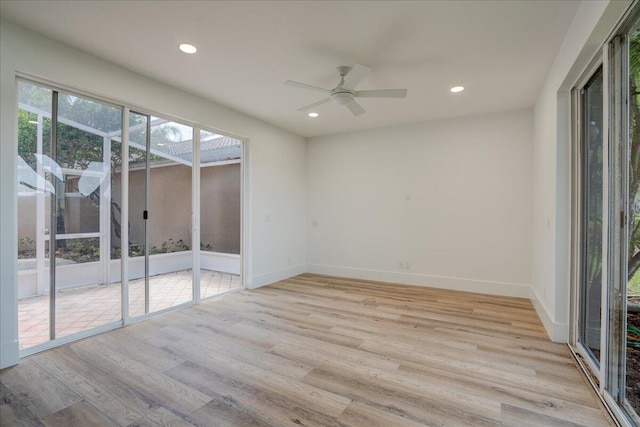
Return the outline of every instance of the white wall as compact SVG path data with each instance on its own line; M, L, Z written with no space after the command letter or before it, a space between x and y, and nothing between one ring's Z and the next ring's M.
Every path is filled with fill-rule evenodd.
M250 252L244 253L249 272L244 282L249 286L263 285L304 271L305 253L305 146L304 139L263 122L157 82L6 22L0 23L0 90L2 94L0 108L0 368L18 363L16 298L17 294L16 251L17 237L16 180L15 166L17 130L15 76L17 71L41 77L56 83L130 105L140 107L238 135L250 139L247 160L249 187L247 214L249 238L245 243Z
M598 51L628 5L625 1L590 1L581 3L545 81L534 109L534 184L532 276L532 300L550 336L554 341L567 342L569 334L570 253L571 199L571 128L570 91L576 81Z
M308 269L313 272L494 294L529 297L531 246L533 111L524 110L400 126L310 139L308 143L307 166L308 198ZM399 269L399 261L408 261L411 269Z

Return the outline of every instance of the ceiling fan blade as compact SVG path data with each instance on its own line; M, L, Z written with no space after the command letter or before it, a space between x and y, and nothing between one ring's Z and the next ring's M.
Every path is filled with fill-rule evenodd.
M371 69L362 65L356 64L351 69L344 77L344 84L341 86L345 89L350 90L354 90L355 86L357 86L371 70Z
M298 111L303 111L308 110L317 106L330 102L331 98L326 98L322 100L308 105L300 108L299 107Z
M331 90L302 83L289 80L288 80L283 84L287 85L301 88L306 89L317 91L325 93L329 93L333 92Z
M371 97L386 98L405 98L407 94L407 89L384 89L380 90L372 90L356 91L355 96L358 97L366 97L373 98Z
M365 111L355 100L351 100L350 102L346 104L346 107L352 112L354 116L358 116L364 113L365 113Z

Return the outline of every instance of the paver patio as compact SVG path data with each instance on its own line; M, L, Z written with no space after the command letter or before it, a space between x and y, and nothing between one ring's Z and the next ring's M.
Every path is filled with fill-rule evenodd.
M62 337L120 320L121 316L121 287L119 282L107 285L95 285L63 290L56 293L56 338ZM19 332L20 350L49 341L49 295L19 299ZM149 311L153 312L187 302L192 299L192 270L182 270L175 272L150 277L149 290ZM200 277L201 297L206 298L241 287L240 276L216 271L201 270ZM144 314L145 294L144 278L129 281L129 317L136 317Z

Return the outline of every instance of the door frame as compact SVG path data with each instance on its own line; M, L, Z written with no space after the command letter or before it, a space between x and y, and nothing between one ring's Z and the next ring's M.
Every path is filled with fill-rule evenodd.
M601 322L599 367L592 361L590 352L580 341L580 331L583 297L581 291L583 275L581 262L583 253L584 243L582 234L584 223L582 216L583 192L583 173L584 143L583 120L584 116L582 90L602 66L603 80L603 100L607 99L607 80L606 69L603 56L598 54L585 70L572 89L571 94L573 117L572 136L572 188L571 267L571 289L570 344L580 357L580 361L589 371L593 376L592 381L599 389L604 384L603 369L607 362L606 339L607 333L606 322ZM602 243L601 304L601 320L605 318L605 311L607 294L606 289L608 266L608 229L603 225L608 223L608 183L609 165L608 120L608 106L603 101L603 121L602 128L603 142L603 178Z

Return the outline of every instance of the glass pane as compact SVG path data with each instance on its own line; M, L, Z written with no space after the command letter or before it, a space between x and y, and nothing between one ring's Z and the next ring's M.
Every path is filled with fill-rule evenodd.
M147 116L134 113L130 113L129 152L128 156L129 162L129 274L129 316L134 317L145 314L146 301L145 272L145 222L143 218L143 213L146 208L146 156L147 126L148 120Z
M18 304L19 346L21 350L50 340L49 322L50 312L48 260L46 251L50 212L50 194L54 189L42 164L43 153L48 153L51 130L51 113L52 91L26 82L20 81L18 85L18 155L17 159L18 185L17 193L18 221L17 261L18 267Z
M104 233L109 236L109 243L105 245L105 260L102 261L107 264L105 268L108 272L109 287L114 288L118 288L119 293L117 298L113 298L119 301L122 301L121 264L120 260L122 243L121 238L122 225L121 220L121 208L122 204L121 193L121 170L122 158L121 129L110 133L114 136L110 140L110 147L109 160L105 159L108 164L109 170L109 174L108 181L110 196L108 211L105 215ZM123 316L123 308L121 304L117 312L118 318L113 320L120 320Z
M201 131L200 192L201 265L200 276L201 297L206 298L241 286L240 277L241 183L241 164L242 142L238 140L206 131Z
M86 195L81 191L80 187L84 187L85 183L92 180L97 180L97 186L100 186L100 180L104 179L103 162L94 162L93 166L95 170L85 170L83 174L69 173L63 174L64 178L64 198L61 202L62 210L62 219L58 224L57 234L93 233L100 232L100 208L101 200L99 195L94 194Z
M149 218L147 222L149 241L149 312L160 310L193 300L192 279L191 227L192 215L192 170L193 148L193 128L188 126L158 118L151 117L150 166L148 187L149 207Z
M583 146L583 200L582 213L584 250L583 257L581 328L581 341L591 354L593 362L599 367L600 355L601 307L602 275L602 235L603 225L602 221L603 205L603 138L602 134L603 122L603 84L602 69L599 69L584 88Z
M50 155L55 181L56 192L51 204L55 203L55 233L51 236L54 240L56 261L55 282L56 293L55 302L56 311L55 315L56 339L107 324L121 319L121 286L117 283L112 283L110 264L113 201L111 195L112 142L121 135L122 110L88 99L71 94L58 93L58 118L56 148ZM115 274L112 280L119 282L119 275Z
M640 101L638 93L638 84L640 84L640 30L635 30L629 40L629 62L630 66L629 75L629 108L630 130L629 197L629 221L628 284L627 289L628 309L627 314L626 379L625 396L627 401L636 412L640 413L640 271L640 191Z

